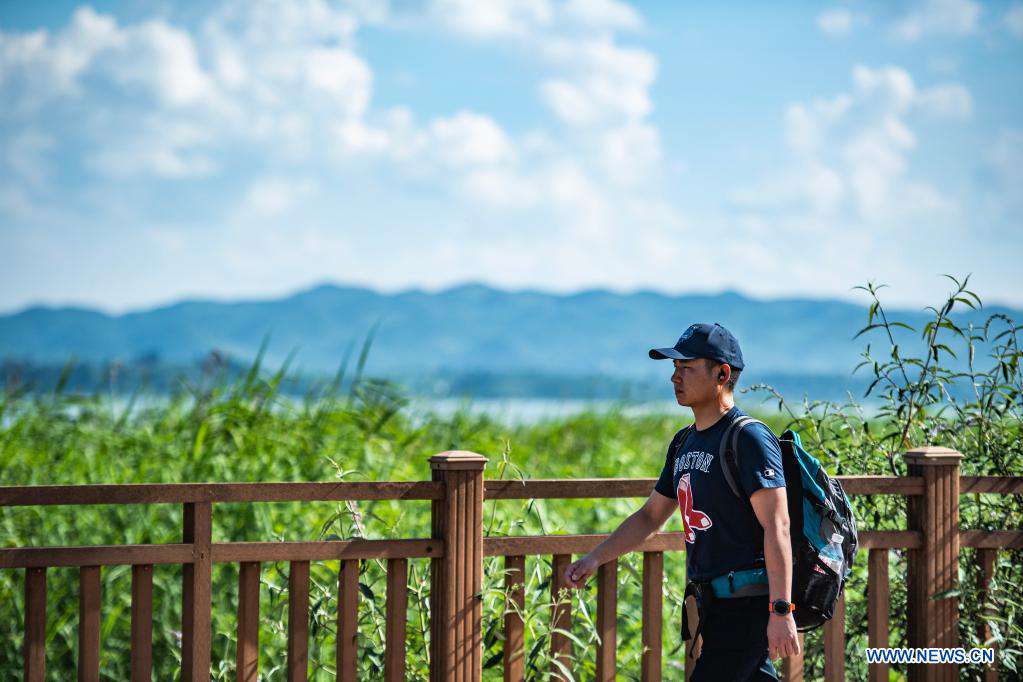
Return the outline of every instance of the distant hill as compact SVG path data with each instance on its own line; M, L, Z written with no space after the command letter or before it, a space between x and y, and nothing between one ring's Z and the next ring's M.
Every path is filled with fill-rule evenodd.
M721 322L740 339L747 364L746 382L773 375L831 379L849 376L866 341L852 338L867 321L866 307L842 301L798 299L756 300L735 293L673 296L650 291L621 294L599 289L564 295L529 290L507 291L473 283L433 293L416 290L386 294L363 288L323 285L276 300L230 302L190 301L116 316L81 308L32 307L0 318L0 358L57 365L72 356L89 364L114 360L172 365L194 364L214 349L242 363L254 357L267 334L267 364L277 365L294 349L296 369L312 374L335 372L348 351L357 351L371 329L376 328L367 367L369 373L413 381L436 376L607 376L644 382L666 378L671 366L646 358L649 347L672 345L684 327L695 321ZM978 321L999 310L1021 321L1020 311L994 307L965 315ZM897 318L918 326L928 318L923 312L899 311Z

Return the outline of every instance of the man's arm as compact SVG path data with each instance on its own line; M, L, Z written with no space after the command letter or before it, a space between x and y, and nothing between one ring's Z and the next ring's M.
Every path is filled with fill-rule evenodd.
M659 530L670 517L678 505L677 500L665 496L654 490L641 508L635 512L619 525L611 535L586 555L568 567L563 578L565 584L571 587L578 588L603 564L638 547L651 535Z
M792 563L788 509L785 487L759 488L750 498L756 516L764 530L764 551L771 601L779 599L791 601ZM792 613L781 616L772 613L767 627L770 658L785 657L799 653L798 637Z

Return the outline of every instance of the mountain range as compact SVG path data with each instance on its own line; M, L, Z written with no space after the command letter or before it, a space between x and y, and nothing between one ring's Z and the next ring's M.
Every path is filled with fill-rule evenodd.
M649 360L647 350L654 346L672 346L684 328L696 321L718 322L729 328L740 340L747 367L743 383L768 377L848 378L870 336L854 338L867 321L867 306L838 300L788 299L758 300L732 292L702 295L673 295L651 291L624 293L595 289L567 295L533 290L509 291L477 283L431 292L416 289L390 294L359 287L325 284L278 299L229 302L194 300L116 315L86 308L34 306L0 317L0 359L44 365L62 364L72 357L83 363L144 360L152 364L182 365L197 362L214 350L236 361L250 361L266 341L265 361L273 366L294 351L294 369L311 375L331 373L372 334L366 372L416 382L425 378L478 376L605 377L645 382L668 377L671 364ZM959 321L981 323L994 311L1022 320L1022 311L1001 307L959 313ZM924 311L900 310L888 314L919 329L930 317ZM902 341L912 344L920 335L901 332Z

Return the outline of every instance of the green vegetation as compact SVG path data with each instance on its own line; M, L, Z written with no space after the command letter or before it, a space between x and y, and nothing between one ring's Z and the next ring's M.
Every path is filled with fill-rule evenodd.
M526 425L510 425L463 411L447 417L403 411L407 397L391 383L363 377L368 343L351 377L344 371L297 402L278 394L289 364L267 375L258 360L246 375L230 379L214 374L180 387L167 401L119 403L106 395L71 395L61 384L49 395L9 389L0 404L0 468L3 485L205 481L418 480L428 478L427 456L446 449L470 449L490 456L487 477L656 477L669 439L690 418L686 410L664 415L626 416L618 408ZM870 307L863 367L873 382L870 393L882 406L869 416L855 402L790 404L768 386L755 386L739 397L740 404L763 412L777 432L791 423L833 474L903 474L901 454L909 445L944 444L964 452L963 474L1019 475L1023 470L1019 326L997 314L981 327L956 327L947 315L955 307L980 305L975 296L957 282L956 290L923 329L906 330L876 302ZM424 537L430 532L427 502L356 502L215 506L214 541ZM0 510L3 546L180 542L181 510L168 504L136 507L10 508ZM1002 552L992 601L984 605L972 592L978 567L970 550L962 551L961 642L975 646L978 618L988 619L1003 650L1002 671L1017 671L1023 646L1023 562L1019 552ZM490 534L606 532L638 505L639 500L598 501L488 501L484 521ZM62 680L74 675L77 643L77 573L73 568L48 570L48 671ZM103 570L102 668L105 679L120 680L128 677L130 569L119 567ZM287 564L264 564L261 595L261 671L266 679L282 679L286 646ZM180 568L159 567L154 571L155 679L172 679L179 664ZM311 650L312 679L333 679L337 563L320 562L313 564ZM382 668L384 576L382 562L366 561L360 573L360 678L377 679ZM541 680L548 668L549 556L527 561L527 676ZM620 562L619 653L622 674L639 679L640 627L640 557L627 556ZM237 566L214 566L214 670L216 679L233 679ZM0 570L0 678L20 676L23 572ZM427 679L428 562L416 560L411 563L408 641L410 679ZM501 560L486 560L484 593L485 675L498 678L503 605ZM858 653L866 643L865 554L847 587L848 679L865 679L865 665ZM666 556L665 663L668 679L677 678L684 657L678 633L684 555ZM961 505L964 528L1022 528L1019 496L968 496ZM591 679L595 587L572 594L577 679ZM891 495L853 499L861 528L896 529L904 526L904 503ZM904 645L905 557L892 551L892 646ZM819 630L807 636L807 679L819 678L822 662ZM907 339L925 351L919 357L904 351ZM964 668L964 676L979 680L979 669ZM967 365L943 362L953 352Z

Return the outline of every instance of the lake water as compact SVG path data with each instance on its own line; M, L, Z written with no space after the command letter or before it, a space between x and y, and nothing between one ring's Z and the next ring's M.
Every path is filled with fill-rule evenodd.
M673 401L633 403L605 400L561 400L516 398L512 399L476 399L472 400L446 399L414 399L406 409L413 414L432 412L440 416L449 416L461 410L473 414L485 414L506 423L515 424L530 424L546 419L567 417L589 411L604 412L614 411L627 416L657 414L671 414L691 418L691 412L679 406Z
M475 415L487 415L506 424L531 424L546 419L556 419L591 411L604 413L613 411L627 416L657 414L677 415L681 418L691 418L691 413L671 401L624 403L620 401L566 399L562 400L518 398L500 399L438 399L413 397L403 410L412 416L432 413L442 417L448 417L460 411ZM156 395L147 395L136 399L134 409L159 406L167 398ZM129 408L129 399L123 396L111 396L105 400L106 406L119 413ZM0 427L8 427L12 415L4 415ZM72 415L82 410L80 406L71 405L67 407ZM284 395L277 398L288 400Z

